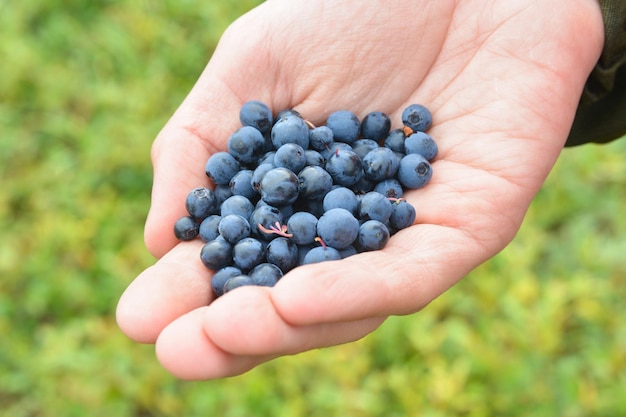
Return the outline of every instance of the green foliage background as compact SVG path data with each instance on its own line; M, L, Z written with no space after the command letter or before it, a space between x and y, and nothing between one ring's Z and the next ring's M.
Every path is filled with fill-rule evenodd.
M390 318L376 333L356 343L276 360L242 376L218 381L178 382L159 367L151 346L133 344L121 333L114 322L115 303L127 284L152 261L144 248L142 234L151 185L150 147L152 140L192 86L226 25L259 1L135 1L0 1L0 321L0 417L125 416L428 416L626 416L626 262L626 218L626 141L566 150L533 204L520 233L510 246L416 316Z

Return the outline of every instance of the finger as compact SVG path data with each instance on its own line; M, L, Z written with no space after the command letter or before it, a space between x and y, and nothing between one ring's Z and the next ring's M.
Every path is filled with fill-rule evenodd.
M186 379L209 379L237 375L278 356L354 341L371 332L383 322L384 318L373 318L358 322L305 326L291 326L286 324L278 317L268 301L268 292L260 288L238 288L209 307L200 308L182 316L164 329L156 343L157 355L163 366L178 377Z
M137 342L146 343L154 343L162 330L170 323L182 315L202 306L208 305L214 299L210 283L212 274L204 267L200 260L199 253L203 242L197 241L180 243L154 265L145 270L130 284L121 297L117 305L116 318L119 326L126 335Z

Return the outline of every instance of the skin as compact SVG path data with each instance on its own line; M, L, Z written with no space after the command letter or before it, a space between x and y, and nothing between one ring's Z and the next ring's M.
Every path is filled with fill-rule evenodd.
M513 239L533 198L553 166L568 135L584 83L601 52L604 30L597 0L537 1L526 0L398 1L338 2L334 1L270 0L234 22L224 34L218 47L195 86L155 140L153 147L154 181L152 204L145 228L146 247L158 260L131 283L118 303L117 318L121 330L138 343L155 343L158 359L169 372L182 379L211 379L241 374L274 357L357 340L375 330L390 315L414 314L504 247ZM406 198L418 208L416 224L394 236L383 250L326 263L297 268L284 276L274 288L240 288L213 302L210 287L210 274L199 261L200 241L178 243L172 233L173 221L185 214L184 197L194 187L211 185L204 173L204 163L213 152L225 150L227 137L239 126L238 111L244 102L253 99L264 101L275 111L292 107L316 124L322 124L332 111L348 108L361 117L373 110L385 111L398 126L403 108L412 103L426 104L433 113L434 123L430 132L441 150L433 166L434 176L428 187L406 193Z

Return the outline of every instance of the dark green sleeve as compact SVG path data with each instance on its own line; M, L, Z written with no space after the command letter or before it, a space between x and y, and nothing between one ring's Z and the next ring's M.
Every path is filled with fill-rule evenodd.
M587 81L566 146L572 146L590 142L604 143L626 135L626 0L600 0L605 26L605 42L602 54L598 62Z

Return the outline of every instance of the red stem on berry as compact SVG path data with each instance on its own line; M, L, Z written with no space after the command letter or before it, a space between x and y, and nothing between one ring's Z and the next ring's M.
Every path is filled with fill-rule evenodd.
M389 200L393 203L397 203L396 204L406 200L402 197L397 198L395 197L389 197L388 200Z
M260 223L257 225L258 229L265 233L270 234L276 234L285 237L290 238L294 235L290 233L288 233L288 230L287 225L281 225L278 221L273 225L272 225L268 228L265 227L261 224Z
M324 248L328 247L327 246L321 237L315 237L315 239L314 240L319 243L320 243L320 245Z

